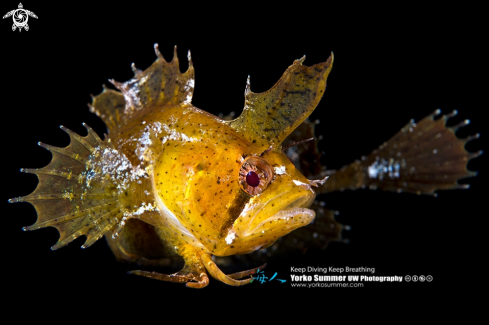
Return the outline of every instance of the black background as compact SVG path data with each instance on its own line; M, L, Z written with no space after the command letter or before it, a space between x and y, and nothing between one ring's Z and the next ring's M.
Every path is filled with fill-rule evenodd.
M481 24L474 8L408 8L403 5L384 7L371 6L342 8L329 4L287 7L283 3L272 10L243 3L237 7L208 4L197 7L188 3L176 8L162 2L157 5L139 2L128 5L116 3L102 7L96 4L54 6L35 2L23 2L24 8L33 11L39 18L29 18L30 31L12 32L10 18L0 21L2 77L2 121L3 189L1 246L3 250L2 275L12 304L26 304L30 308L53 304L98 303L118 303L123 310L129 301L169 305L189 299L188 306L210 300L215 308L222 301L262 308L272 300L305 297L352 297L374 293L397 298L413 295L430 299L439 296L442 291L466 285L459 273L478 268L479 261L468 254L480 248L483 238L476 234L482 220L483 190L486 178L487 154L469 163L469 169L480 171L478 177L462 181L471 184L470 190L440 192L438 198L366 190L331 194L320 198L329 208L339 210L338 220L353 227L343 235L350 240L349 244L333 243L324 251L309 251L305 255L270 260L266 273L288 281L284 284L275 281L238 288L229 287L214 280L203 290L192 290L180 285L125 275L129 267L117 263L103 239L86 250L80 249L82 238L55 252L49 249L58 239L56 228L25 232L20 229L36 221L35 209L28 203L7 204L8 198L26 195L33 191L37 183L36 176L19 173L20 168L36 168L48 165L51 154L35 144L39 141L57 146L67 146L70 138L59 129L59 124L84 135L83 121L102 135L106 128L99 118L89 112L90 93L97 95L110 77L123 82L132 77L131 63L144 70L156 59L152 44L159 43L160 50L169 61L176 44L182 72L187 68L186 54L190 48L196 72L196 85L193 102L195 106L215 114L242 111L246 78L251 74L251 91L258 92L269 90L294 60L306 55L305 66L323 62L333 50L335 59L325 95L311 118L322 120L317 131L324 136L319 147L326 153L323 162L330 168L337 168L369 153L413 118L417 121L440 107L444 114L456 109L460 112L449 124L468 118L472 123L457 133L461 138L481 131L482 138L465 146L470 151L484 149L483 142L488 135L483 113L488 104L480 101L486 88L480 78L485 65L481 59ZM375 268L377 275L433 275L432 283L366 283L364 288L302 289L290 287L290 271L291 267L365 266ZM3 14L17 7L18 2L4 1L0 8Z

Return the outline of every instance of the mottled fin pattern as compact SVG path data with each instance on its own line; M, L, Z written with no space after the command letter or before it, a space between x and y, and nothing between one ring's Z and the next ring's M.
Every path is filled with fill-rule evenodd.
M192 99L195 81L194 74L194 70L190 55L188 53L189 65L188 70L184 73L180 72L177 54L175 46L173 61L169 62L165 61L158 49L158 45L155 43L155 51L158 59L147 69L143 71L139 70L133 65L134 78L126 82L122 83L113 80L109 80L121 93L105 90L99 95L95 97L92 105L93 109L104 121L110 130L122 124L131 118L134 112L144 109L154 109L154 106L169 106L186 104L190 104ZM121 111L121 105L124 100L124 109ZM118 123L121 119L123 123Z
M326 86L326 80L332 68L333 55L325 62L308 67L302 65L305 57L295 61L285 72L279 81L268 91L261 93L253 93L250 89L250 81L248 77L245 93L245 106L241 115L236 119L228 122L230 126L239 132L251 143L255 144L258 150L270 148L270 143L276 148L313 112L324 93Z
M34 192L27 196L10 199L9 202L29 202L37 209L38 219L35 224L24 228L24 230L33 230L50 226L57 228L60 234L59 241L51 248L54 250L64 246L78 237L83 235L87 237L83 248L88 247L121 222L123 215L117 203L117 192L113 182L106 178L96 176L96 172L92 165L97 158L97 154L103 150L109 148L110 144L102 141L92 129L84 124L88 131L87 136L83 137L61 126L61 129L68 133L71 139L69 146L61 148L39 143L40 146L50 151L53 156L52 160L46 167L37 169L21 169L22 172L31 173L38 175L39 183Z
M90 112L94 113L101 118L106 125L108 130L108 134L114 134L118 129L120 127L122 118L124 114L125 106L125 101L124 96L121 92L109 89L104 86L102 93L101 93L95 97L92 97L92 103L93 104L89 105Z
M404 192L423 194L433 194L438 190L469 188L468 184L459 184L458 180L476 175L476 172L467 170L467 164L469 160L479 156L483 151L471 153L467 152L464 147L467 142L479 137L479 133L460 140L455 134L459 128L468 124L468 119L455 126L447 127L446 123L449 118L457 114L456 111L435 120L436 116L440 114L440 110L437 110L417 123L412 120L388 141L384 143L377 149L367 156L336 171L326 171L330 176L325 185L319 188L320 193L332 192L338 190L363 188L380 189L387 191Z

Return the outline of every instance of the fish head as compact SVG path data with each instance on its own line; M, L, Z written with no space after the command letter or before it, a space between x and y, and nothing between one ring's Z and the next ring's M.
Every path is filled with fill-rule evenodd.
M200 115L184 114L187 122L180 123L187 132L197 135L185 144L173 147L156 164L155 175L156 193L173 220L178 220L176 228L184 229L188 240L199 242L214 255L223 256L248 253L271 245L279 238L313 221L316 212L308 208L314 200L315 194L308 179L297 170L282 150L282 143L314 110L323 94L332 64L332 56L326 62L307 67L302 65L303 59L297 60L287 70L277 84L265 93L256 94L251 92L248 83L245 94L245 110L236 120L224 121L200 110Z
M299 172L281 150L270 150L262 156L249 156L243 160L237 177L240 189L239 196L244 198L240 204L234 215L230 215L229 225L221 230L220 237L225 240L219 241L215 255L223 256L228 255L249 253L259 249L268 247L281 237L300 227L308 225L314 220L315 212L308 208L314 200L315 194L307 179Z

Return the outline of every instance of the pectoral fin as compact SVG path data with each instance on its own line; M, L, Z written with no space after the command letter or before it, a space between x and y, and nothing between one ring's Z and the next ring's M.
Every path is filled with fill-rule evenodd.
M70 135L72 141L68 147L60 148L40 143L39 145L52 152L53 158L49 165L43 168L35 169L22 169L23 172L36 174L40 181L34 192L27 196L10 199L9 202L30 202L36 209L39 218L36 223L23 229L32 230L50 226L56 227L60 234L59 242L53 246L53 250L62 247L80 236L84 235L88 238L82 248L88 247L110 230L120 225L123 218L123 213L118 201L118 193L116 185L97 164L100 159L100 152L111 149L110 144L101 140L93 130L86 126L88 130L87 136L82 137L64 127L60 127Z

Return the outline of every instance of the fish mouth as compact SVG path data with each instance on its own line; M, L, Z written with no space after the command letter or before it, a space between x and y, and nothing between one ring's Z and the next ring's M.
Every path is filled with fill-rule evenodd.
M283 226L283 224L278 221L288 221L292 218L298 219L298 221L288 227L291 230L287 232L289 232L303 226L307 225L313 221L315 217L315 211L311 209L305 208L294 208L290 209L285 209L280 211L267 219L263 221L254 228L250 233L255 233L267 223L271 223L273 225L269 229L270 231Z
M305 226L312 222L315 217L315 211L307 208L314 202L315 195L303 195L284 203L284 197L289 193L284 193L269 201L258 211L257 211L244 235L249 235L255 233L266 226L270 230L286 226L287 230L287 233L300 227ZM278 207L277 211L267 218L261 218L262 215L269 213L268 209L275 206Z

